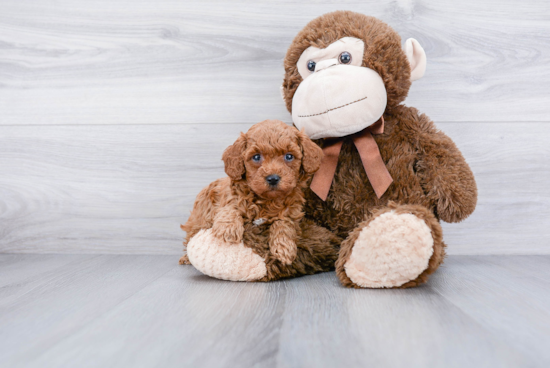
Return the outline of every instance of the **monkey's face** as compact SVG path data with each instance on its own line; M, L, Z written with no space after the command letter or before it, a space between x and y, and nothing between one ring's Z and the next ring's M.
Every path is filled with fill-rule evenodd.
M360 131L379 120L387 108L398 105L405 99L412 80L416 80L423 75L426 64L425 52L415 39L406 40L404 51L401 47L401 40L398 34L386 24L375 18L347 11L339 11L326 14L313 20L296 36L285 57L285 79L282 87L283 97L292 116L295 125L313 139L346 136Z
M303 80L295 93L292 103L292 114L293 120L298 129L304 129L306 134L313 139L329 137L339 137L355 133L376 122L383 114L387 104L386 90L383 80L377 72L362 65L364 50L364 41L353 37L345 37L322 49L311 46L304 51L298 60L297 68Z

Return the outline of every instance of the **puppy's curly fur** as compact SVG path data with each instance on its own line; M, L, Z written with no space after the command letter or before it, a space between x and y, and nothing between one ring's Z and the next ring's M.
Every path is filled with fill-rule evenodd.
M216 180L199 193L188 221L181 227L187 234L184 245L200 230L212 228L213 235L230 243L242 242L245 226L249 226L258 220L269 227L269 250L273 257L284 265L291 265L297 255L297 241L301 231L300 221L303 217L304 191L312 175L319 167L323 155L322 150L303 133L294 128L276 120L267 120L252 126L246 134L242 133L235 143L226 149L223 155L223 159L228 177ZM269 183L267 178L275 176L279 178L275 185ZM190 263L186 255L179 260L182 265Z

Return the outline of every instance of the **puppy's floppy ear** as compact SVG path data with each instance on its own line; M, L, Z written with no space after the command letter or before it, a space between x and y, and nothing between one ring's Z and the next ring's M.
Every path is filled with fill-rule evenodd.
M224 162L226 174L233 180L239 180L245 172L245 170L243 154L246 147L246 134L241 133L239 137L234 144L228 147L224 152L222 158Z
M298 134L299 139L301 147L303 152L302 165L306 173L312 173L316 172L319 168L323 157L323 152L321 148L316 144L305 134L303 128Z

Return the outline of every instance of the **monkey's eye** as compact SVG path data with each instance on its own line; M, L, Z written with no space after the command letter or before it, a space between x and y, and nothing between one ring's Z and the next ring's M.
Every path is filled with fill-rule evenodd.
M293 155L289 153L287 153L284 158L286 160L284 161L290 162L294 160L294 155Z
M307 66L308 70L312 71L311 72L315 71L316 62L315 62L311 60L309 60Z
M350 53L346 51L345 51L340 54L338 59L340 63L344 64L348 64L350 63L352 58Z
M261 154L254 154L256 155L252 156L252 161L257 162L257 163L261 161Z

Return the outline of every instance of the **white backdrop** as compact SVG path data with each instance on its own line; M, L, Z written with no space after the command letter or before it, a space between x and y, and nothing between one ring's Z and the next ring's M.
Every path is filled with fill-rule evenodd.
M223 149L252 124L268 118L292 122L279 94L283 73L282 59L294 35L312 18L335 9L353 10L381 18L397 30L404 39L415 37L427 51L428 65L425 77L413 84L406 103L429 115L459 146L476 175L480 198L476 212L462 224L443 225L449 254L550 254L550 193L547 189L550 178L550 124L550 3L545 0L521 1L349 1L338 3L304 0L295 2L140 1L133 0L77 1L41 1L1 0L0 5L0 252L123 253L180 253L183 234L178 225L186 220L197 192L214 179L224 175L220 159Z

